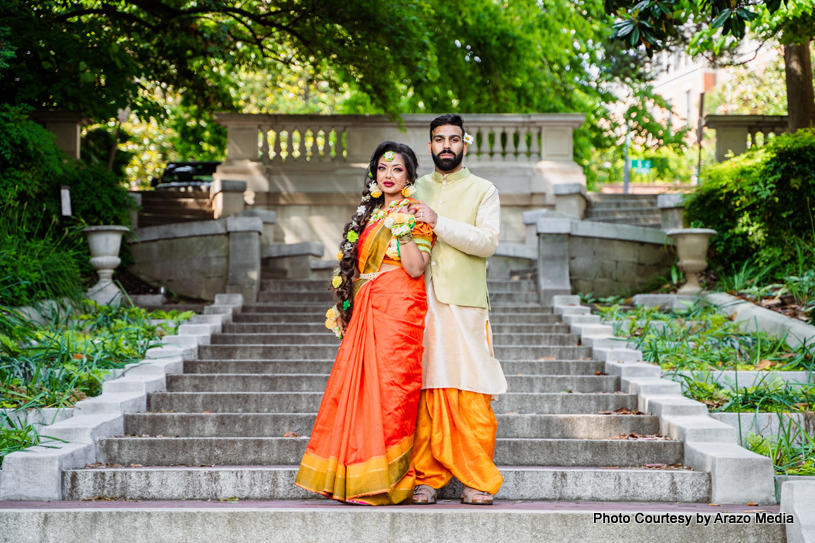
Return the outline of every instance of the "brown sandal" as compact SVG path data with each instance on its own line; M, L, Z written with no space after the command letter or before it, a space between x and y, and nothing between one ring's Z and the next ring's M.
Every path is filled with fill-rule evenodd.
M486 492L480 491L470 487L465 486L461 495L461 504L480 505L493 505L494 496Z
M414 489L412 504L423 505L427 505L436 504L437 491L428 485L417 485Z

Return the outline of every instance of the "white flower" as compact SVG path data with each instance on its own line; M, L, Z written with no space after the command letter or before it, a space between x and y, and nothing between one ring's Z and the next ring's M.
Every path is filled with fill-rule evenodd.
M376 192L380 189L378 189L378 185L376 181L372 181L368 186L369 192Z
M463 138L464 143L468 144L469 145L474 143L475 142L475 138L471 135L469 133L465 133L464 137Z
M384 224L384 226L389 229L391 229L392 228L394 224L394 220L393 217L389 216L385 219Z
M367 207L363 205L361 205L357 208L356 213L359 214L363 214L367 209Z

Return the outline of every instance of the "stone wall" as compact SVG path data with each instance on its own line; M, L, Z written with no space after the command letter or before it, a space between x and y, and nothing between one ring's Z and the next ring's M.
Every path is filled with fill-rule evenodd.
M663 231L649 228L597 222L575 220L561 213L544 210L526 213L524 220L528 228L528 241L535 234L537 238L537 252L538 286L542 305L551 305L554 296L567 294L592 293L596 296L629 295L642 291L661 277L668 277L674 260L673 242Z
M590 237L574 237L570 238L569 250L570 262L569 266L573 293L592 293L597 296L633 294L642 291L643 287L654 282L658 277L670 277L670 272L675 256L669 246L639 241Z
M149 283L165 286L182 295L214 301L216 294L228 292L243 294L246 300L254 301L260 286L261 236L264 231L264 223L259 217L231 217L223 219L156 226L137 229L135 238L131 242L135 262L128 270Z

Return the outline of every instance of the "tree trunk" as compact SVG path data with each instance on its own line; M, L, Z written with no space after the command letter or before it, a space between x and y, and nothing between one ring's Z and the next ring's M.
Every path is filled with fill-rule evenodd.
M788 126L791 133L795 132L799 129L815 125L815 94L813 90L813 74L809 39L805 43L794 45L784 45L785 70L788 108Z

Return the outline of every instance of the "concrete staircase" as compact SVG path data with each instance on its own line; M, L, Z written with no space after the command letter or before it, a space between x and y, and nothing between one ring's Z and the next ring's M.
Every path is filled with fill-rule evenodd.
M198 221L213 219L214 215L209 196L209 190L191 189L183 191L166 189L138 192L141 196L142 208L138 215L138 226L142 227Z
M63 486L64 500L84 500L101 497L134 500L302 500L316 497L292 485L340 342L321 324L332 299L324 281L280 281L269 283L256 306L245 306L242 313L207 345L198 347L198 360L185 362L184 374L168 376L167 391L149 395L148 412L125 415L125 436L102 439L98 445L98 467L64 471ZM623 435L651 436L659 431L658 416L597 413L625 408L636 410L636 396L619 392L619 378L602 374L604 364L591 360L591 348L580 346L578 337L548 308L539 307L533 281L490 282L495 350L507 376L510 391L493 404L499 421L495 459L506 480L497 498L503 500L647 501L652 502L709 502L710 475L683 469L656 469L683 462L683 444L677 441L612 438ZM455 482L440 495L446 499L457 499L461 486Z
M645 194L614 194L590 193L584 219L592 221L655 228L661 228L661 218L659 209L657 205L657 195Z

